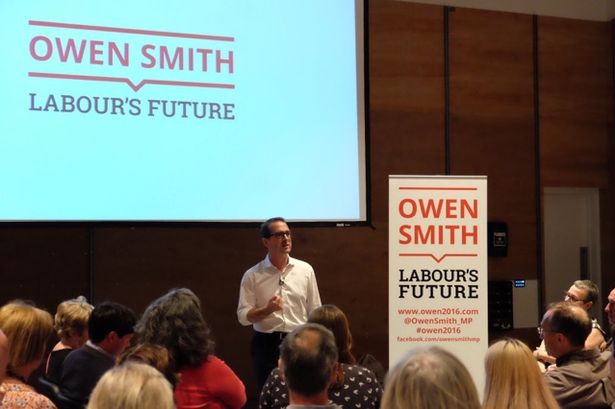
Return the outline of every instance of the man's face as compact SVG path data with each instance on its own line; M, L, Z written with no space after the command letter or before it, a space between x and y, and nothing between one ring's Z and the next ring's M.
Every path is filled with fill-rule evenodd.
M615 289L613 289L609 295L608 298L607 302L608 302L605 308L605 312L607 313L607 316L610 324L615 324Z
M279 221L269 224L269 229L271 233L271 237L263 239L263 243L271 255L290 254L292 247L292 242L290 230L285 222Z
M0 330L0 383L3 382L6 376L6 369L9 359L9 349L8 340L4 333Z
M592 307L592 303L587 301L588 291L584 289L579 288L574 285L573 284L565 294L564 301L573 303L587 310Z

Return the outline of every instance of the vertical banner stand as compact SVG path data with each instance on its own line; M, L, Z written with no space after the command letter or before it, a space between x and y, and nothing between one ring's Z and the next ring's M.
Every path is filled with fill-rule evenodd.
M389 176L389 364L394 366L406 352L416 347L436 345L451 351L464 363L472 375L481 396L484 383L484 358L488 344L487 277L487 176Z

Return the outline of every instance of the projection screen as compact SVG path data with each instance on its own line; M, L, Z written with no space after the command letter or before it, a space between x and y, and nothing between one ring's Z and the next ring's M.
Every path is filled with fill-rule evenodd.
M366 177L363 0L287 0L153 1L27 0L0 3L3 96L0 100L0 221L109 221L252 222L279 215L294 221L335 222L360 222L366 220Z

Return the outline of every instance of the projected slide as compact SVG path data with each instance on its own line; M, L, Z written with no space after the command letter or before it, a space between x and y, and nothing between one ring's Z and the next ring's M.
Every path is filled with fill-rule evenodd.
M295 221L365 221L365 176L362 6L353 0L181 1L157 1L95 2L87 0L30 0L1 2L0 48L3 61L0 67L3 94L0 103L0 221L259 221L278 214Z

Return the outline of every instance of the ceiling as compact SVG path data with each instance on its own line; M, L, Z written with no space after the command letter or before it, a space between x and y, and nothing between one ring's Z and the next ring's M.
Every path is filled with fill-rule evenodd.
M615 18L615 0L401 0L418 3L444 5L499 11L511 12L534 15L541 15L585 20L604 21L609 21Z

